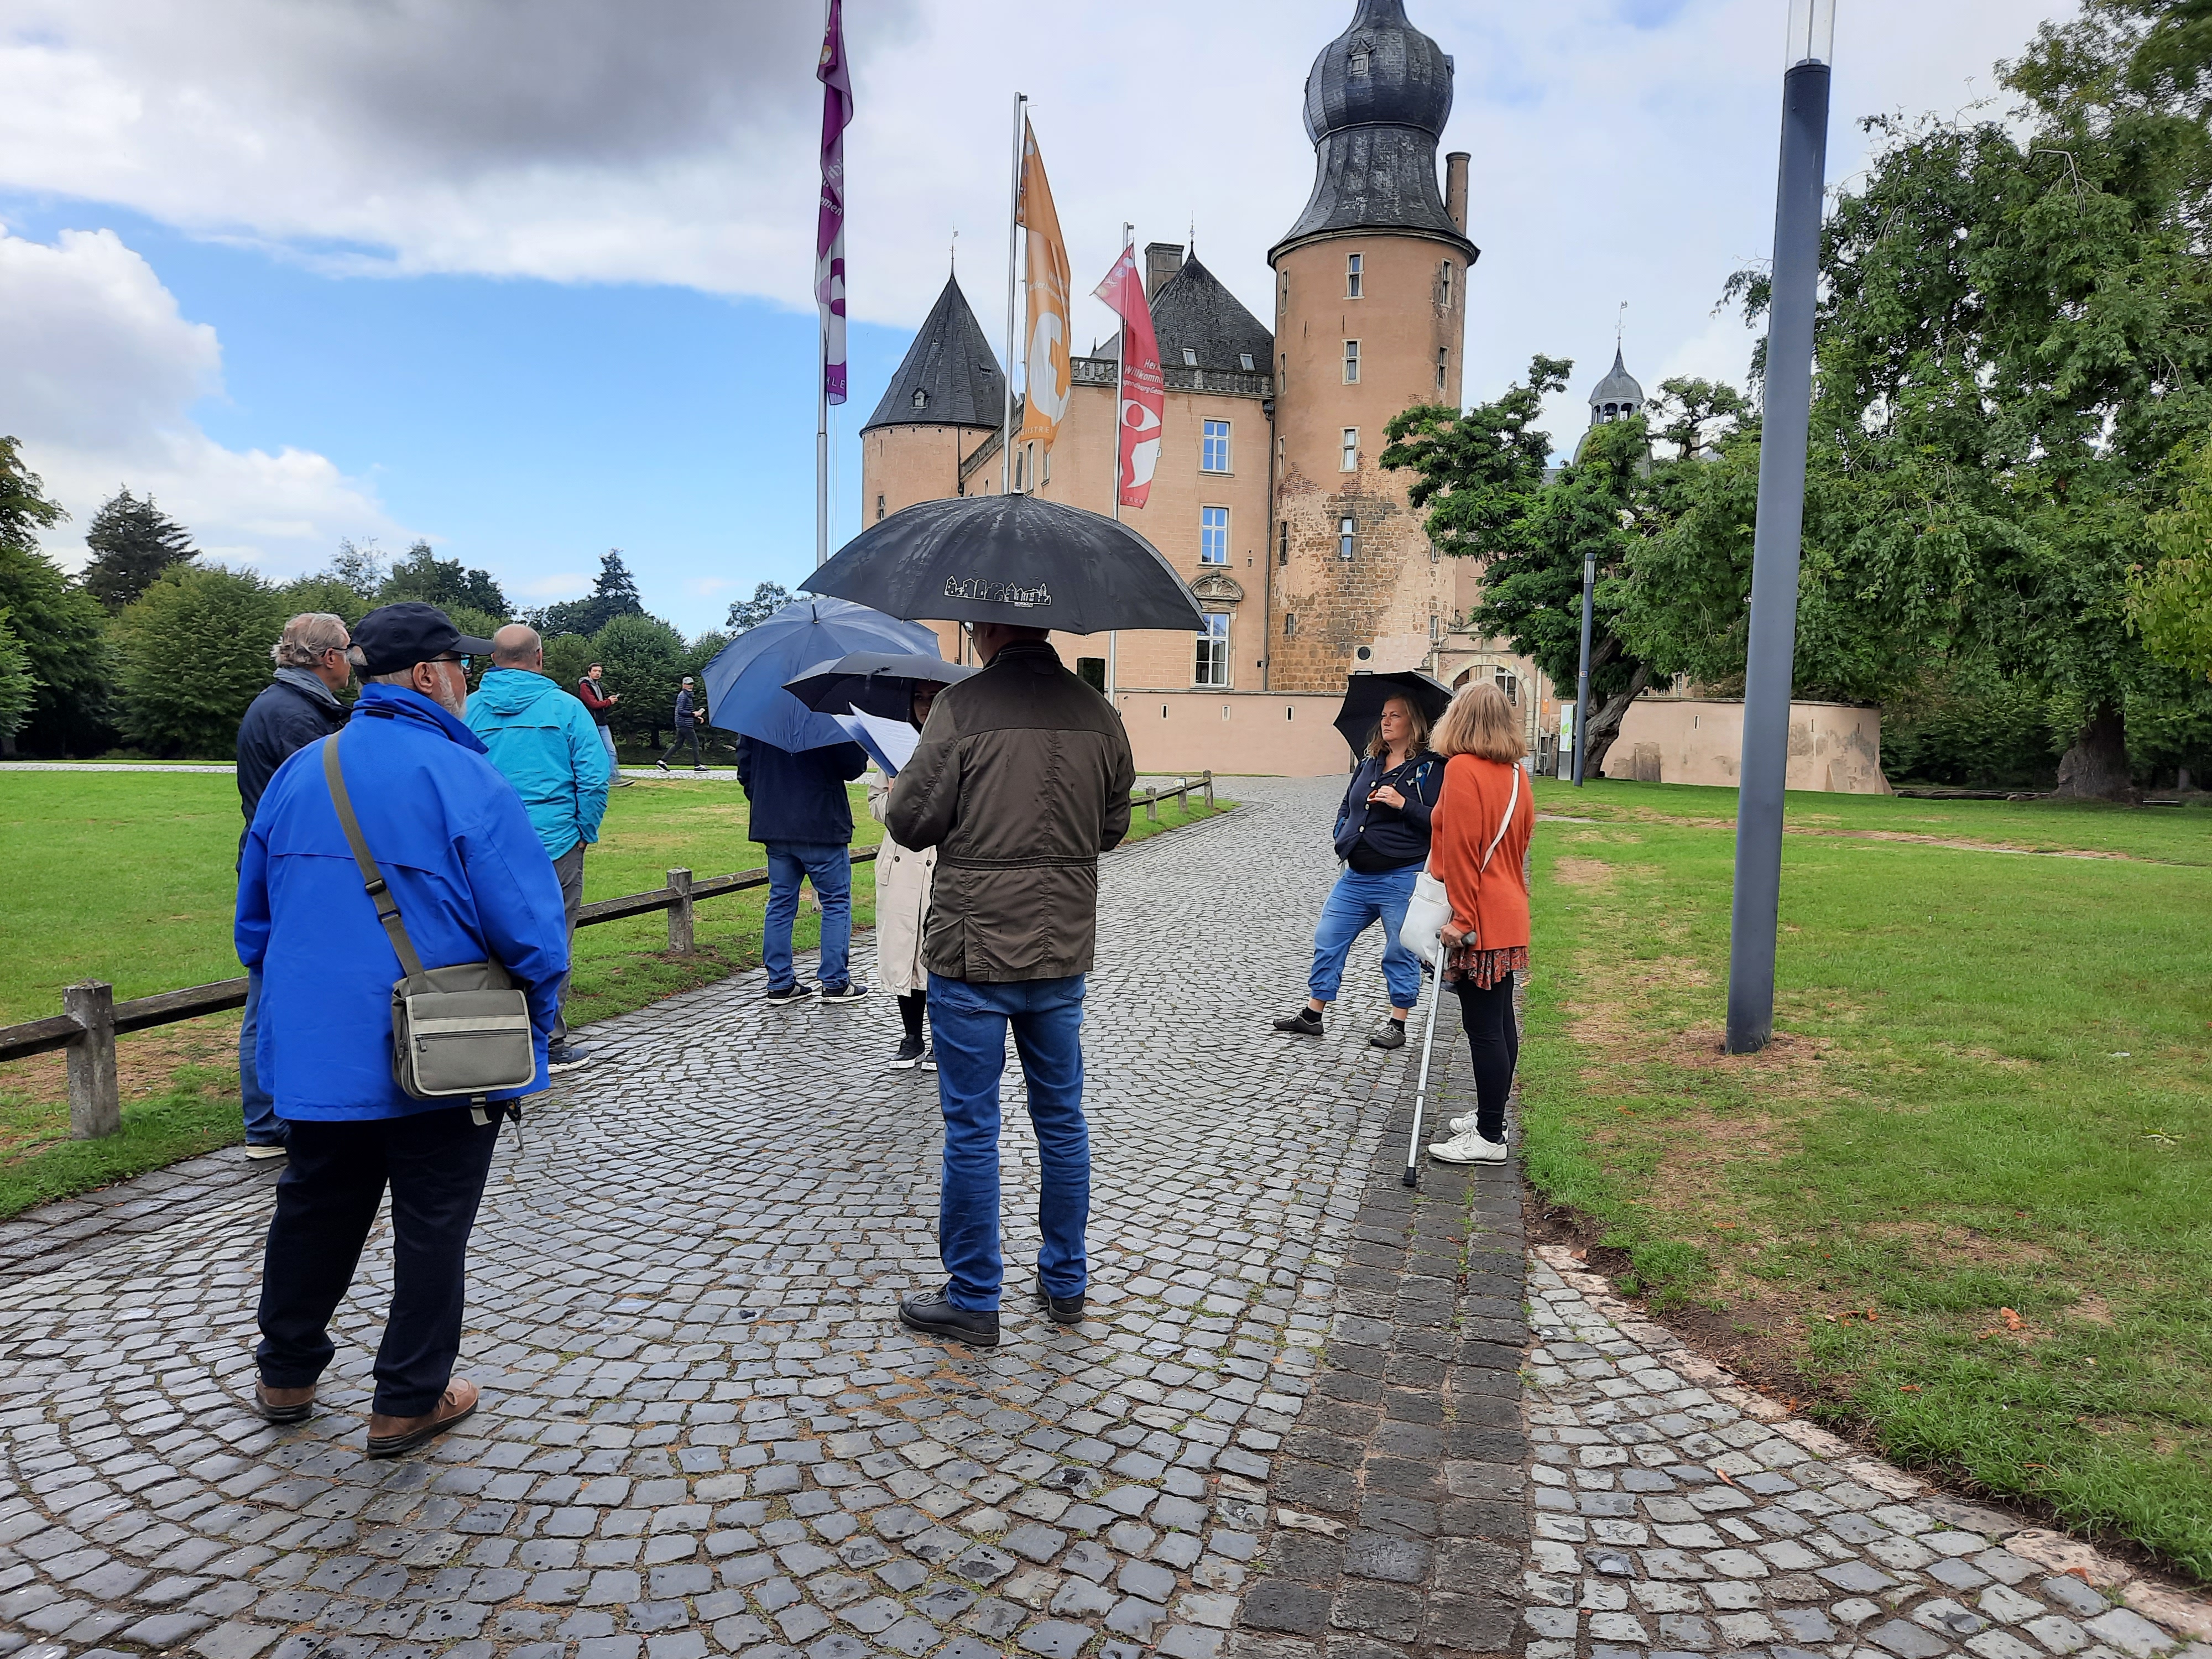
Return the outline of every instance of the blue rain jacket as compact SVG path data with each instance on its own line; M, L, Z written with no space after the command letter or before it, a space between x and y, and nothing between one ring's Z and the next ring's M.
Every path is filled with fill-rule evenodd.
M557 860L580 843L595 843L607 801L610 769L599 728L583 703L542 674L522 669L496 668L486 672L467 703L466 724L483 743L491 761L519 793L548 857Z
M350 852L322 773L324 743L339 741L349 798L425 967L496 959L526 994L535 1030L538 1072L532 1085L492 1097L510 1099L547 1086L545 1049L568 958L559 882L520 799L467 726L427 697L404 687L366 686L342 734L308 744L283 763L260 800L242 858L234 934L240 961L263 975L256 1064L283 1119L351 1121L398 1117L457 1103L411 1099L392 1080L390 1059L392 986L403 971Z

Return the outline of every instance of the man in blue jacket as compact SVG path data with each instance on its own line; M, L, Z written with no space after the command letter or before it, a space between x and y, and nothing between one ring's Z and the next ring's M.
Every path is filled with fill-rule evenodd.
M493 635L492 665L468 701L467 724L484 744L489 758L519 793L560 882L570 949L583 888L585 847L596 841L606 804L611 774L599 729L585 705L544 675L542 637L526 624L509 623ZM564 1015L568 983L565 978L548 1055L550 1070L556 1074L584 1063L588 1051L570 1043Z
M495 959L527 996L538 1066L531 1085L489 1097L507 1100L546 1086L545 1048L568 962L559 884L520 800L465 723L467 659L489 643L461 635L441 610L411 601L374 611L354 629L354 653L365 687L343 731L295 753L272 779L249 831L241 865L234 938L240 960L263 975L258 1069L289 1131L289 1163L279 1182L265 1251L255 1405L270 1422L297 1422L313 1412L317 1380L335 1354L327 1323L349 1287L387 1183L391 1191L395 1289L376 1363L368 1448L371 1456L392 1456L428 1440L475 1409L476 1385L451 1375L462 1334L466 1247L495 1145L497 1116L478 1124L470 1106L413 1098L398 1087L392 1071L392 988L403 971L342 829L323 770L325 744L337 743L348 795L417 954L427 968Z
M866 995L866 987L851 981L848 964L851 923L849 843L854 829L847 784L860 776L868 763L866 751L857 744L841 744L794 752L744 736L737 740L738 775L750 803L749 839L765 845L771 884L763 921L763 963L770 980L765 1000L780 1005L801 1000L812 993L796 981L791 942L802 881L811 879L822 907L818 974L823 1001L830 1004L853 1004Z

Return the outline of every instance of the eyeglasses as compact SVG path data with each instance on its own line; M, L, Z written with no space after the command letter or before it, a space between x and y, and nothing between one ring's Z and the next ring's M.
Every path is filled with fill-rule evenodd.
M434 662L458 664L466 672L471 667L471 659L467 655L453 655L429 659Z

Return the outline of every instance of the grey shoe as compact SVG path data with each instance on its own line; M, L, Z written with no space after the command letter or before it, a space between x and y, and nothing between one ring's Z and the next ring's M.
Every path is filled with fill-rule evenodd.
M1387 1017L1376 1024L1368 1038L1369 1045L1383 1049L1396 1049L1403 1047L1407 1040L1404 1024Z

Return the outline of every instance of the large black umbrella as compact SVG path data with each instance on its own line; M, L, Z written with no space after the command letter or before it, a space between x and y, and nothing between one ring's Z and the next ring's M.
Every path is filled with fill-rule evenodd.
M817 665L785 684L785 688L811 709L827 714L866 714L893 720L910 720L913 695L919 684L950 684L977 672L978 669L925 656L855 651L836 659Z
M1417 670L1389 672L1356 672L1348 676L1347 691L1334 724L1346 740L1355 757L1364 756L1373 736L1385 703L1393 697L1408 697L1432 726L1452 701L1452 690L1433 678Z
M1206 625L1198 602L1166 559L1133 528L1104 515L1024 495L960 497L916 503L867 527L805 581L808 591L854 600L901 618L998 623L1085 635L1114 629L1156 629L1195 631Z

